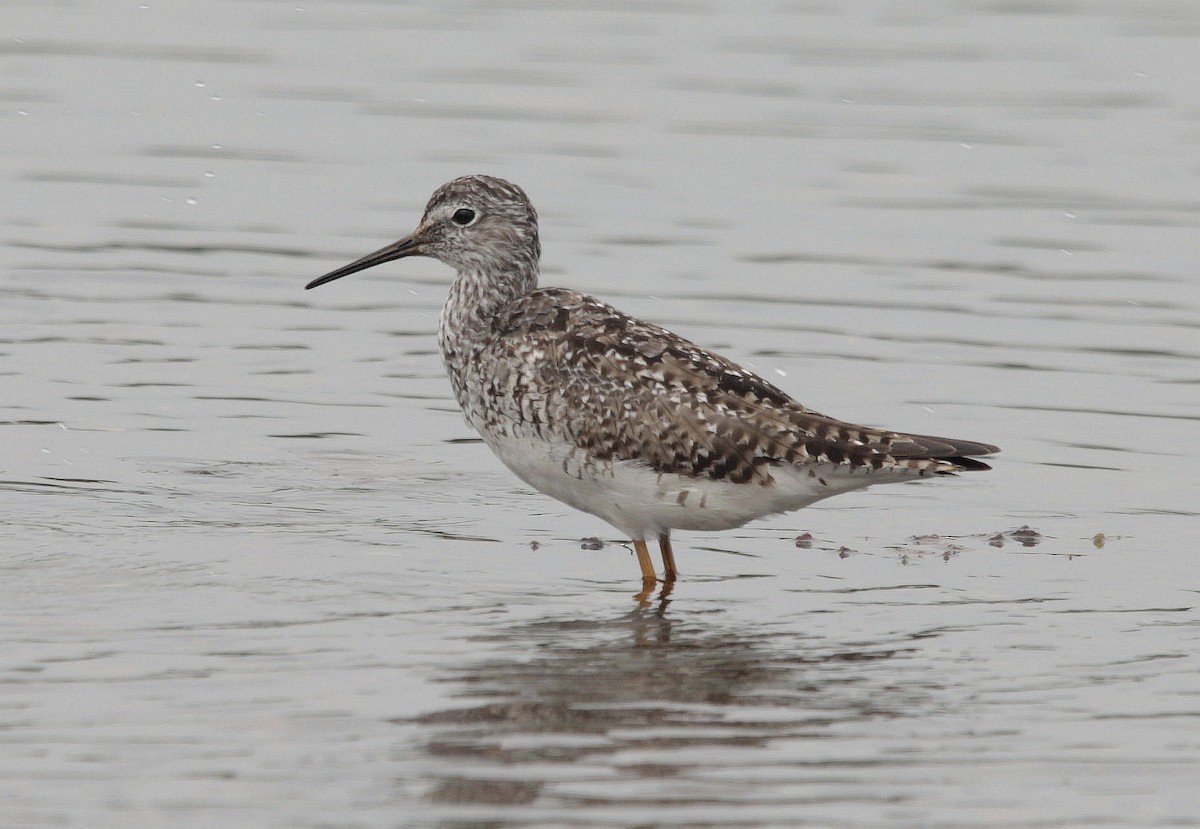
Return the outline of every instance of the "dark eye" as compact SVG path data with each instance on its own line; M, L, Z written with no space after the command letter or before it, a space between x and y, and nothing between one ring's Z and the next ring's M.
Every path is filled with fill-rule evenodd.
M452 215L452 221L461 226L466 226L472 223L476 217L476 212L468 208L460 208Z

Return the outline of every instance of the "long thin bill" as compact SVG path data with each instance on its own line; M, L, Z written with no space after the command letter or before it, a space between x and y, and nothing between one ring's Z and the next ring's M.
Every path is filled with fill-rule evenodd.
M419 244L414 235L391 244L313 280L305 286L306 290L314 288L340 278L372 267L383 263L419 253Z

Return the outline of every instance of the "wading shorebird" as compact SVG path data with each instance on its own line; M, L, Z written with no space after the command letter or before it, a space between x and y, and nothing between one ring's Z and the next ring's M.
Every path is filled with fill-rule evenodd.
M379 264L409 256L430 256L458 271L439 319L438 342L455 396L467 420L502 462L528 485L575 508L602 518L632 539L643 576L643 600L657 583L646 540L658 539L667 590L678 576L670 539L671 529L711 531L732 529L760 517L792 511L831 496L871 485L991 468L972 458L1000 451L994 446L973 441L906 434L851 424L812 411L754 373L663 328L632 317L592 297L572 290L538 287L540 249L537 214L524 192L511 182L475 174L453 180L434 191L413 234L308 283L309 289Z

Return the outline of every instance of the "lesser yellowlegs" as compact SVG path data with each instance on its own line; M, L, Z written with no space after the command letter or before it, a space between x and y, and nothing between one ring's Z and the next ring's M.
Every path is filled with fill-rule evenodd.
M522 189L498 178L472 174L437 188L413 234L308 283L309 289L378 264L409 256L432 256L458 271L440 316L438 341L456 398L467 420L504 464L531 487L605 520L632 539L643 576L643 597L657 582L646 539L658 539L668 585L677 575L670 530L725 530L764 516L795 510L830 496L876 484L990 468L973 457L999 452L997 447L972 441L913 435L854 425L811 411L759 376L665 329L630 316L590 296L566 289L537 287L540 251L537 214Z

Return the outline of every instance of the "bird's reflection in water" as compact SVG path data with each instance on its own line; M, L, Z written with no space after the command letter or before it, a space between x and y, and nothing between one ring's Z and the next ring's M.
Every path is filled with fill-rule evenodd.
M587 779L611 793L613 802L629 803L630 792L610 784L620 779L686 778L690 768L744 764L744 751L783 739L810 740L826 736L833 725L875 718L906 716L929 707L931 686L907 671L890 668L911 642L852 647L787 633L720 630L709 613L673 619L663 602L612 618L546 620L500 629L482 642L497 655L459 669L446 680L461 686L465 705L423 715L416 723L429 734L420 748L432 762L427 798L441 804L578 804L579 794L567 795L556 782L575 790ZM586 799L607 798L592 792Z

